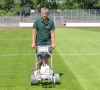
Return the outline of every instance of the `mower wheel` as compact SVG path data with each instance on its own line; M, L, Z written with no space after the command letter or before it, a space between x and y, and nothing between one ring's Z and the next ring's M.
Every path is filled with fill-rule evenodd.
M60 84L60 77L59 73L55 74L54 75L54 84Z
M31 75L31 85L35 85L36 84L36 80L35 75Z

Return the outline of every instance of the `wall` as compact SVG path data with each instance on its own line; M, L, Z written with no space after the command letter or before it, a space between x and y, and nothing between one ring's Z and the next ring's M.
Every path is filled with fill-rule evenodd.
M66 23L66 26L64 27L100 27L100 23ZM33 25L33 23L19 23L19 27L32 27Z

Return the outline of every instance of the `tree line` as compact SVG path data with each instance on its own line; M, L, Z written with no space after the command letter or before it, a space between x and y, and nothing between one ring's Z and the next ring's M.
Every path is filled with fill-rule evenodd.
M50 9L99 9L100 7L100 0L63 0L63 2L59 2L56 0L0 0L0 16L5 16L9 15L8 16L14 15L18 14L17 15L21 13L21 12L24 13L25 11L25 7L29 9L39 9L43 7L46 7Z

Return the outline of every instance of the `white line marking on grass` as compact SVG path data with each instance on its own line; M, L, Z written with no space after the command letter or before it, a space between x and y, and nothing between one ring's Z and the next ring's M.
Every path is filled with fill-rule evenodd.
M31 56L36 54L0 54L0 56Z
M55 55L66 56L95 56L100 55L100 53L96 53L94 54L51 54L55 56ZM0 54L0 56L31 56L36 54Z
M0 39L1 40L31 40L29 39Z

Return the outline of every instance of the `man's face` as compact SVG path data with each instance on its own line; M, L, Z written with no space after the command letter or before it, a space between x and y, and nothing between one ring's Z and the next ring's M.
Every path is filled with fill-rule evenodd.
M47 12L41 12L41 17L42 15L43 20L46 20L48 16Z

